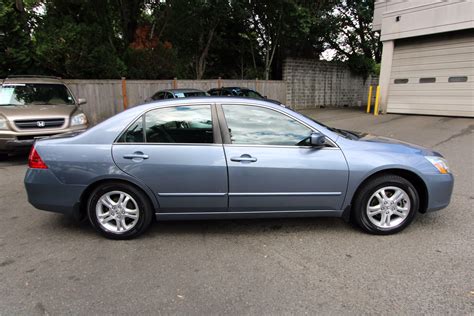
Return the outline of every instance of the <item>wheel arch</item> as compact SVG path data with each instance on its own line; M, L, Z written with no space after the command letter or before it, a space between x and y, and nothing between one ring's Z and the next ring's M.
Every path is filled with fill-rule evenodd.
M427 209L429 197L428 188L424 180L416 173L410 170L399 168L391 168L379 170L367 176L358 186L353 195L351 199L351 205L354 205L354 200L363 186L374 178L384 175L390 174L399 176L411 182L416 189L418 194L420 198L420 202L419 213L425 213Z
M79 212L81 217L85 215L87 211L87 200L93 190L103 184L113 182L117 183L118 182L130 185L143 192L153 207L155 211L159 209L159 205L152 191L147 187L141 184L136 182L129 179L125 179L120 177L114 178L105 178L99 179L89 184L86 188L82 193L80 197L79 204Z

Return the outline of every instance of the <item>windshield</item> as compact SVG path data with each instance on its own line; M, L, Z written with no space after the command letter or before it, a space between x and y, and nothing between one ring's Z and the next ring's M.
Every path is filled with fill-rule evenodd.
M263 99L263 96L262 96L258 93L254 91L250 90L239 90L241 91L237 94L240 96L248 97L252 98Z
M202 96L206 96L206 93L204 92L198 91L195 91L191 92L186 92L184 93L185 97L189 97Z
M3 84L0 88L0 106L11 105L51 105L74 104L74 99L66 87L61 84L38 84Z

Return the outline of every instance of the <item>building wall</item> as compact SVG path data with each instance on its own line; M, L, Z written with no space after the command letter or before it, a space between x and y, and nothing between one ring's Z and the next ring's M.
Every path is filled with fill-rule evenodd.
M414 0L410 1L402 0L379 0L375 2L373 28L374 31L381 31L381 41L385 41L418 36L468 29L474 28L474 1L470 0Z
M307 59L302 59L288 58L283 65L283 80L287 83L286 104L296 109L324 106L366 106L368 90L370 84L377 84L379 78L370 76L369 78L365 79L360 76L353 75L347 66L340 63Z

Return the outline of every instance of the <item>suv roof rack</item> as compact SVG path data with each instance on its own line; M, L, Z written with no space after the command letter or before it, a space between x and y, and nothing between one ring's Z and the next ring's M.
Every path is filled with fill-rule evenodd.
M56 79L60 80L63 78L55 76L37 75L10 75L6 77L6 79L11 78L43 78Z

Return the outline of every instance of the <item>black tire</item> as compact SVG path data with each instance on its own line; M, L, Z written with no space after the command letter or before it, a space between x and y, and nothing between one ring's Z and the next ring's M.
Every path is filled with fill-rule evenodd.
M97 232L110 239L123 240L135 238L143 233L150 226L154 214L153 207L150 202L148 197L142 191L131 185L120 182L111 182L98 186L90 195L87 205L87 215L91 224ZM120 233L108 230L100 223L96 211L96 207L99 200L103 195L115 191L121 191L131 196L136 202L138 209L138 219L135 225L128 231Z
M403 230L413 221L419 209L419 196L417 191L413 184L404 178L396 175L387 174L376 177L370 180L359 189L353 204L352 219L361 229L370 234L383 235L387 235L394 234ZM369 219L369 215L367 213L369 202L373 194L384 187L396 187L401 189L406 192L410 200L410 207L408 213L401 223L391 228L382 228L376 225Z
M8 159L9 156L8 153L0 153L0 161L4 161Z

